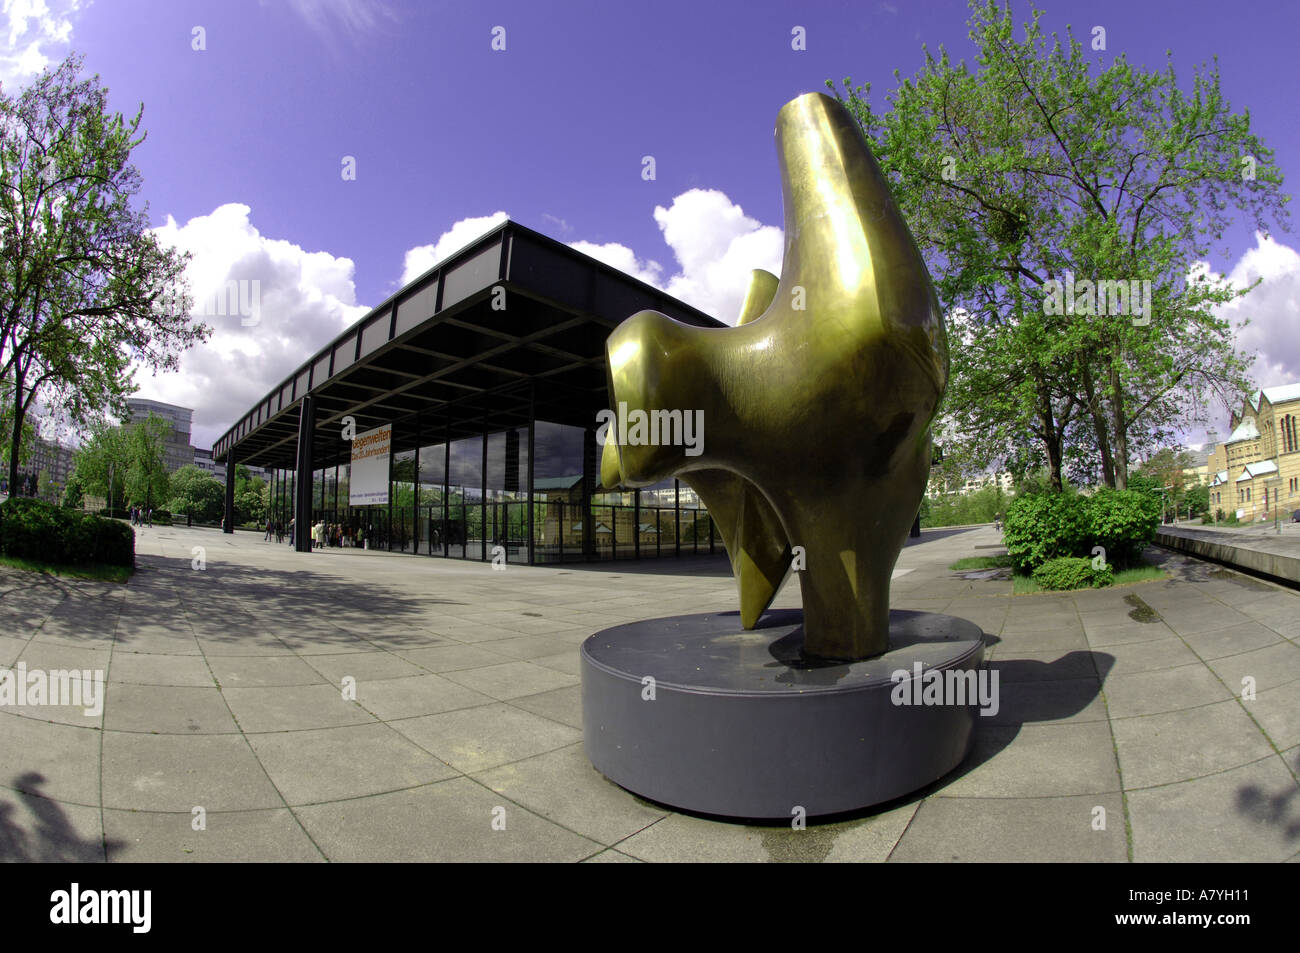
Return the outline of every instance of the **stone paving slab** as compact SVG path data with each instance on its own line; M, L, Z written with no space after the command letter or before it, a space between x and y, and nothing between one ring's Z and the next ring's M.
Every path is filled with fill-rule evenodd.
M978 719L975 750L952 774L904 800L853 816L810 822L805 830L691 816L642 800L594 771L582 747L578 646L600 628L667 613L733 609L736 591L722 555L592 566L511 567L366 551L298 553L250 534L159 527L138 538L139 571L128 585L74 584L0 569L0 665L103 669L107 699L98 717L68 706L4 706L0 715L0 860L218 861L750 861L757 862L1290 860L1300 848L1300 594L1187 557L1153 549L1169 578L1115 589L1015 596L1007 579L978 579L947 568L960 557L995 553L999 538L990 527L928 531L899 556L893 605L969 618L984 629L990 669L1000 676L1000 711ZM799 587L791 582L773 604L798 607ZM207 548L207 569L191 569L193 545ZM193 829L194 808L204 808L206 830Z

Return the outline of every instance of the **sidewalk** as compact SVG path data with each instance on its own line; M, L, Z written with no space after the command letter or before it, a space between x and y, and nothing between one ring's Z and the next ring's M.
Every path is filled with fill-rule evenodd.
M508 566L328 549L308 556L248 534L156 526L138 534L139 571L128 586L51 579L0 569L0 666L107 671L107 699L100 717L72 707L0 707L0 859L146 861L954 861L1295 861L1300 850L1300 595L1196 560L1155 550L1173 578L1106 590L1013 596L1009 579L975 579L946 569L957 558L998 552L994 530L930 531L903 549L893 581L894 607L933 610L974 620L988 635L990 664L1001 678L1001 711L980 721L977 748L962 766L929 789L865 815L797 830L739 825L679 814L626 793L592 770L583 753L577 649L597 629L638 618L735 608L735 589L724 557L558 567ZM776 605L798 606L799 586L791 580ZM1247 676L1255 680L1255 699L1239 698Z
M1279 523L1280 531L1270 522L1237 527L1201 525L1197 523L1185 523L1160 527L1154 542L1176 551L1264 574L1291 583L1300 584L1300 524L1285 522Z

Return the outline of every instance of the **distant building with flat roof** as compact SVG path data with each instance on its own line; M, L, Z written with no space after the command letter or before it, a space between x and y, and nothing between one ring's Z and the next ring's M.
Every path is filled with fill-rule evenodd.
M190 444L193 409L147 399L131 398L126 401L129 413L128 424L147 418L150 413L166 420L172 426L166 442L165 461L169 473L173 473L185 465L195 464L193 449Z

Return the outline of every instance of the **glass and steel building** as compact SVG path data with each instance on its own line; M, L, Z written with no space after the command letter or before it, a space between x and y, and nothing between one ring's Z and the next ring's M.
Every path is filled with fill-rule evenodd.
M700 327L723 327L720 322L660 291L538 232L508 221L427 271L324 346L235 423L212 447L213 461L225 464L227 530L233 513L234 463L268 469L273 518L305 527L323 520L348 544L442 557L534 563L628 559L722 550L721 538L693 491L675 480L636 490L598 492L597 412L608 407L604 342L617 324L647 308ZM349 506L350 435L392 424L388 504ZM305 534L297 533L296 548L306 548Z

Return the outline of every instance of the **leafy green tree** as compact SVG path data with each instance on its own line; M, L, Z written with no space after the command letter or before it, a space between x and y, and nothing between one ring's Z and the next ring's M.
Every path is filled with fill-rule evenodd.
M12 399L12 386L0 380L0 435L12 434L14 423L14 409ZM24 466L33 458L36 435L36 430L31 420L24 417L22 428L22 437L17 456L19 469ZM13 449L10 441L0 441L0 462L7 473L10 469L9 464ZM11 477L9 485L16 485Z
M950 447L956 437L970 444L977 462L1011 464L1031 444L1038 444L1053 487L1060 488L1069 449L1084 453L1108 486L1125 487L1130 461L1210 403L1208 396L1232 397L1247 388L1246 363L1233 351L1230 327L1215 308L1248 292L1197 269L1231 221L1230 208L1241 209L1266 233L1266 217L1285 222L1282 178L1270 151L1250 129L1249 112L1234 113L1221 92L1218 68L1195 70L1190 93L1179 87L1173 68L1147 72L1120 57L1091 63L1074 37L1044 36L1036 10L1017 40L1011 11L990 0L972 0L971 37L978 49L974 66L926 51L924 67L890 94L886 113L873 110L867 87L844 80L844 99L867 135L934 275L940 301L950 313L951 377L939 437Z
M1195 482L1195 477L1185 471L1195 467L1196 461L1189 452L1167 448L1163 448L1150 456L1135 472L1151 479L1156 487L1163 491L1163 502L1176 511L1182 511L1186 509L1185 497L1188 490Z
M80 480L74 472L69 478L64 490L63 499L63 507L71 509L82 509L84 502L84 489Z
M216 522L221 519L224 502L224 485L209 473L194 465L185 465L172 474L169 480L171 495L167 508L174 514L187 514L203 522Z
M234 506L235 510L235 520L237 524L246 524L263 525L266 517L266 502L262 487L256 487L251 485L254 481L250 481L249 487L235 494Z
M37 476L37 496L41 499L50 502L57 502L59 491L58 485L54 484L47 469L41 469Z
M91 437L74 456L74 473L85 490L106 500L109 507L116 509L125 508L127 478L130 467L130 454L125 433L122 428L114 426L100 426L93 431Z
M169 476L166 464L166 444L172 428L170 422L150 412L144 419L134 421L124 428L128 465L126 487L129 498L135 503L149 509L160 508L163 502L169 499Z
M156 370L176 370L182 350L210 335L210 329L189 319L191 300L183 277L187 256L161 245L149 229L148 206L136 203L142 179L129 162L131 151L145 139L139 128L143 106L130 121L108 110L108 92L96 78L80 79L81 59L74 55L53 71L48 70L14 97L0 92L0 330L0 379L8 382L13 413L8 432L10 482L16 482L26 417L38 399L82 425L107 413L124 415L124 398L132 391L132 362Z

